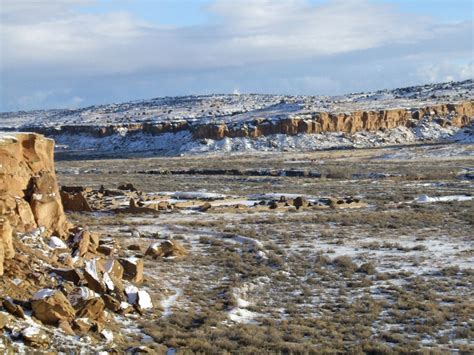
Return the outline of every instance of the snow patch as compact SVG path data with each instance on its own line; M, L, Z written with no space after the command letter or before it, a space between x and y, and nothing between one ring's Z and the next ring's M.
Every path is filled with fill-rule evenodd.
M41 300L49 297L53 295L57 292L57 290L49 289L42 289L38 291L33 295L32 300Z
M50 248L55 249L67 249L67 246L60 238L53 236L50 239L49 246Z
M144 291L145 290L140 290L137 295L138 301L138 305L140 309L144 310L153 308L153 306L151 298L148 292Z
M183 290L179 288L174 287L170 287L170 289L174 291L175 293L166 298L160 302L161 307L164 309L162 317L167 317L171 315L172 313L172 308L176 302L179 297L183 294Z
M437 197L430 197L427 195L419 195L415 200L415 202L424 203L444 202L455 201L469 201L473 199L473 196L461 195L453 195Z
M242 308L237 307L232 309L229 313L229 318L233 321L237 323L248 324L258 324L254 319L259 315L256 313L243 308Z

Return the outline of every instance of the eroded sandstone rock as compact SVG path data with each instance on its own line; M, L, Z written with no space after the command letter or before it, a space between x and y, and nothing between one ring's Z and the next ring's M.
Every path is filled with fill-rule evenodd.
M81 192L73 193L67 192L62 190L60 193L63 206L66 211L81 212L92 212L92 209L84 196Z
M46 227L48 235L54 234L61 237L66 237L70 226L65 216L62 205L55 175L53 158L54 142L38 134L28 133L15 133L10 135L0 134L0 215L6 217L14 229L19 232L27 232L38 226Z
M91 320L100 320L103 316L103 312L105 308L105 304L102 298L98 297L81 302L79 306L78 305L77 317L82 318L87 318Z
M2 304L5 309L11 314L21 318L25 318L25 316L24 311L22 307L14 303L12 299L8 298L7 298L3 300Z
M31 301L31 305L33 310L33 315L43 323L56 325L60 321L71 321L75 316L75 310L62 292L57 290L44 289L37 292L33 297Z
M415 109L390 109L374 111L356 111L348 113L326 112L312 112L310 118L291 117L275 120L256 119L250 122L242 123L235 123L203 124L192 127L193 137L197 139L207 139L220 140L226 137L249 137L253 138L277 134L295 135L302 133L308 134L330 132L340 132L352 134L362 130L371 131L390 129L401 126L411 127L414 122L418 121L426 115L448 118L449 123L457 127L462 127L470 124L474 115L474 102L467 101L453 104L442 104Z
M4 270L3 269L3 264L5 259L12 259L15 255L15 251L13 246L12 233L12 229L9 220L5 217L0 217L0 276L3 275Z
M36 348L47 348L50 342L50 338L44 331L39 328L35 326L29 326L21 331L21 335L24 340L26 344Z
M91 331L101 334L107 339L113 339L112 331L103 329L110 317L105 308L122 314L135 311L140 313L153 306L150 295L146 292L137 288L136 299L133 306L127 302L125 287L130 283L122 281L122 278L138 283L143 281L143 259L130 257L119 261L100 253L106 247L114 250L120 247L113 238L100 239L98 234L81 227L71 228L65 217L59 194L52 161L52 141L35 134L21 134L10 137L0 136L0 245L0 275L3 275L3 262L6 258L1 299L1 305L13 316L1 314L0 328L4 327L10 318L15 322L25 317L25 311L31 307L35 321L57 326L67 334ZM42 332L46 328L41 325L18 333L29 347L48 347L48 340ZM90 195L92 189L72 187L67 190L66 194L80 194L84 197Z
M142 259L137 258L133 257L127 258L120 258L119 261L123 267L124 271L123 275L124 279L134 282L139 283L143 282L143 268L144 264Z
M106 286L103 280L103 270L102 266L98 263L96 259L91 259L93 260L86 261L85 266L84 272L84 276L87 282L89 288L94 291L100 293L106 293Z
M124 270L123 265L122 267L121 263L114 259L110 259L106 261L105 261L103 266L105 271L106 272L112 277L114 277L118 279L122 279L123 278Z
M186 249L182 245L175 241L169 240L159 243L152 243L148 248L145 254L146 256L150 256L155 258L160 257L185 257L188 253Z

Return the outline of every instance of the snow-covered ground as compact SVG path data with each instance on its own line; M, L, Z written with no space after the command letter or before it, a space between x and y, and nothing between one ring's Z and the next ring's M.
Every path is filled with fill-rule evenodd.
M254 94L171 97L89 107L73 110L56 110L0 113L0 130L33 130L46 127L59 128L65 125L97 127L104 126L119 126L117 133L100 138L82 133L60 133L54 134L58 151L65 151L86 154L134 153L156 155L200 154L211 152L295 151L306 151L341 148L361 148L426 141L452 141L472 143L474 135L472 126L460 130L452 126L444 127L430 120L421 120L416 128L399 127L385 132L359 132L353 135L340 133L286 135L280 134L260 137L256 139L242 137L236 138L194 140L190 130L183 129L177 132L155 135L137 131L128 131L123 125L138 123L187 123L188 127L201 124L214 123L240 124L258 119L273 120L295 117L306 118L317 112L350 112L360 110L379 110L393 108L415 109L443 103L452 103L474 100L474 80L468 80L461 82L452 82L365 93L359 93L335 96L295 96Z
M161 301L160 304L163 309L163 317L171 316L172 312L172 308L175 304L177 300L182 294L183 293L182 289L174 287L170 287L174 293L169 296Z
M223 94L157 98L145 100L94 106L77 109L43 110L0 113L0 128L15 128L34 125L53 127L63 125L86 125L97 126L143 122L172 122L181 121L206 123L213 122L238 122L256 118L276 119L296 114L301 115L317 111L347 112L357 110L372 110L392 108L406 108L423 107L439 103L466 101L474 99L474 80L467 80L462 82L453 82L434 84L364 93L356 93L334 96L302 96L251 94Z
M473 196L461 195L453 195L437 197L432 197L425 195L421 195L415 199L416 202L425 203L443 202L462 201L471 201L473 198Z
M134 255L139 245L142 253L150 246L169 239L179 243L189 252L186 258L145 259L145 285L158 313L153 321L142 321L140 330L131 327L136 339L165 339L194 331L191 339L217 338L226 342L235 342L236 335L249 334L248 339L260 336L268 343L266 335L281 331L284 340L292 329L299 337L288 341L304 341L314 347L331 332L340 339L350 336L344 346L359 345L359 339L373 339L388 349L402 349L408 341L414 349L431 348L447 353L466 350L470 322L469 304L474 263L471 231L472 189L472 144L419 145L376 149L305 153L250 154L225 157L207 156L134 160L66 161L58 163L58 176L66 184L116 186L124 180L143 190L143 198L185 203L194 199L204 200L214 206L231 203L252 204L256 201L302 196L311 201L324 196L355 196L369 205L356 210L340 209L267 210L249 208L239 212L225 208L212 208L203 212L191 207L176 208L151 215L96 213L79 217L98 231L115 236L124 250ZM288 168L320 171L324 176L334 171L334 178L301 178L276 173ZM223 169L230 173L222 175L178 174L138 174L137 171L181 171ZM232 175L233 168L242 171L256 169L275 171L273 176ZM174 341L165 345L181 351ZM398 336L398 346L392 342Z
M59 135L55 136L57 150L81 154L88 153L92 154L97 153L138 153L154 155L167 155L198 154L218 152L226 153L233 152L240 153L290 151L312 151L330 149L367 148L403 144L409 144L423 142L445 142L474 143L474 129L472 125L461 129L454 127L443 127L434 122L422 122L414 128L398 127L387 131L367 132L363 131L352 134L330 132L319 134L306 134L290 135L278 134L253 138L243 137L231 138L227 137L221 140L214 140L210 139L200 140L194 140L190 131L184 131L154 135L140 133L126 134L117 134L101 138L82 135Z

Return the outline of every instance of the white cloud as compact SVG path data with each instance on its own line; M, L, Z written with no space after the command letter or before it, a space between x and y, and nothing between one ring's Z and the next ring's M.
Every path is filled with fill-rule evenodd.
M63 90L37 90L28 95L18 96L16 104L23 109L33 109L42 106L50 100L53 101L56 108L77 108L83 103L84 99L79 96L71 96L71 90L67 89Z
M364 61L358 68L364 67L373 76L362 80L381 80L388 67L380 63L394 57L420 64L408 77L427 77L433 80L440 78L463 78L472 74L472 67L454 66L449 74L435 66L472 55L472 23L440 23L428 18L408 17L387 4L377 4L368 0L332 0L319 5L311 4L305 0L213 0L207 8L212 20L204 25L185 27L165 27L143 21L126 12L95 13L84 11L83 5L94 6L94 0L3 0L1 12L2 25L0 29L1 73L10 80L2 82L2 90L11 92L3 96L0 110L17 90L27 97L48 90L40 87L20 89L25 76L40 81L46 79L45 87L54 87L53 81L62 81L60 87L71 87L88 77L98 81L111 81L111 77L123 76L131 77L130 84L141 88L148 75L174 85L171 94L188 91L188 82L200 84L202 92L209 85L231 92L237 86L256 92L281 90L309 92L312 87L344 91L347 82L355 82L346 70L347 79L340 78L341 66L353 67L353 60ZM256 70L262 66L283 68L281 73L272 72L280 86L275 86ZM252 77L238 77L230 81L225 77L231 69L236 73L244 68L252 71ZM305 63L293 77L283 74L301 63ZM210 73L207 77L208 83L202 82L203 73ZM238 81L245 81L254 84L240 85ZM372 66L380 69L373 72Z
M424 65L419 67L417 71L417 75L422 79L427 82L437 82L459 80L464 80L474 78L474 62L467 63L463 64L453 63L446 61L438 63Z
M54 90L48 90L44 91L36 91L29 95L25 95L18 97L17 102L21 107L33 107L44 102L46 99L54 94Z
M391 7L384 5L377 5L364 0L360 1L332 1L322 5L315 6L301 0L284 1L272 0L248 0L234 1L218 0L209 8L223 19L225 32L235 41L251 48L271 49L281 51L296 51L295 55L324 55L369 48L393 41L410 41L427 36L427 19L420 18L416 23L411 24L401 15L392 11Z
M2 31L2 41L4 46L3 65L7 69L25 66L57 65L103 73L135 70L152 67L160 69L185 69L235 66L267 61L290 60L318 57L374 48L387 44L411 42L435 35L427 20L409 21L386 6L376 5L367 1L333 1L324 5L314 6L302 0L237 0L231 1L217 0L208 7L217 16L218 22L209 25L189 28L163 28L143 22L126 13L88 14L72 11L72 5L67 6L67 2L31 1L20 2L21 6L7 6L7 16ZM42 21L24 22L22 13L39 9L39 3L48 5L42 9ZM75 0L72 4L76 6L84 2ZM450 31L440 26L437 31Z

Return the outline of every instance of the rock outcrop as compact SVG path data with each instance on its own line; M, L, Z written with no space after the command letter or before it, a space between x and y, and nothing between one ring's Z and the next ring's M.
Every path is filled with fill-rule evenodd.
M57 135L86 135L97 138L102 138L114 135L132 135L141 133L151 135L189 131L195 139L208 139L219 140L225 138L247 137L254 138L276 134L296 135L301 133L314 134L329 132L339 132L351 134L361 131L375 131L395 128L400 126L413 127L422 119L426 117L431 120L441 120L443 126L450 125L457 127L462 127L470 124L474 115L474 101L464 101L455 103L446 103L416 108L395 108L367 111L361 110L349 112L329 111L317 111L294 115L287 113L285 117L263 118L252 118L241 120L234 120L223 117L221 121L215 123L205 122L189 122L181 120L166 122L148 122L124 124L120 123L107 126L83 125L62 125L57 127L27 126L26 129L53 137Z
M121 133L125 130L134 133L141 132L148 134L156 135L166 133L175 133L181 131L190 129L191 127L189 123L185 121L177 121L173 122L153 123L142 123L120 124L104 126L90 125L63 125L58 128L56 127L48 127L33 125L24 128L44 135L53 137L58 134L74 135L81 134L91 136L97 138L101 138Z
M186 249L182 245L175 241L169 240L164 241L160 243L161 242L152 243L146 251L145 255L155 258L163 257L166 258L172 257L176 258L180 258L184 257L188 254Z
M62 321L71 321L75 316L75 310L62 292L57 290L45 289L37 292L32 299L31 304L34 316L46 324L51 324L55 325Z
M142 256L129 256L126 251L118 251L114 238L101 240L100 235L79 226L74 227L66 220L54 170L53 153L53 141L37 134L24 134L0 135L0 277L0 308L13 316L11 322L0 318L0 327L5 328L9 336L18 333L19 325L28 321L29 327L21 330L21 336L27 346L40 348L47 347L49 338L45 338L43 331L52 325L58 327L67 334L74 335L92 332L108 340L113 339L113 331L103 328L113 319L109 311L124 314L136 311L142 314L153 307L151 295L131 283L140 284L145 281ZM90 210L84 195L93 190L79 187L65 187L62 192L64 200L76 210ZM116 250L122 255L121 259L113 255ZM32 310L31 318L25 309ZM102 253L109 244L109 252Z
M296 135L301 133L310 134L329 132L341 132L351 134L361 131L375 131L395 128L401 126L411 127L424 117L435 118L443 118L446 124L461 127L470 124L474 115L474 102L468 101L455 104L444 104L414 109L393 109L374 111L356 111L348 113L314 112L301 117L296 116L280 119L258 119L247 122L231 124L222 123L201 125L193 127L193 135L195 139L211 139L218 140L228 137L232 138L239 137L249 137L254 138L276 134Z
M18 232L28 232L37 227L44 227L49 235L53 234L65 238L71 225L67 221L62 205L55 174L53 158L54 142L38 134L30 133L16 133L7 135L0 133L0 216L7 219L12 228Z
M63 206L66 211L79 212L92 212L92 210L83 194L80 192L75 193L73 192L67 192L61 189L60 194Z
M15 254L15 251L13 247L12 234L12 229L8 219L0 216L0 276L2 276L4 272L3 267L4 260L13 258Z

